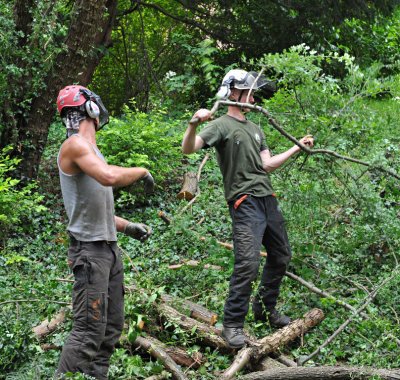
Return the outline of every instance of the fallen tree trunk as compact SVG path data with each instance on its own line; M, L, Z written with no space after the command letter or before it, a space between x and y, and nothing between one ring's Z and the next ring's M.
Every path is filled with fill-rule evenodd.
M212 326L217 322L218 318L218 314L217 314L202 306L193 302L188 300L175 297L166 294L162 294L161 298L164 302L169 303L173 302L175 307L181 308L190 312L190 317L193 318L198 319Z
M307 331L323 320L324 316L323 312L319 309L315 308L305 314L303 318L295 320L288 325L277 331L273 334L263 338L257 342L256 346L243 348L237 355L231 366L225 371L220 379L222 380L226 380L234 378L236 373L240 371L250 360L257 362L260 358L276 350L281 346L298 337L303 335Z
M394 370L378 369L367 367L345 367L336 366L332 367L295 367L275 369L271 369L266 371L256 372L243 376L243 379L248 380L325 380L330 379L339 380L343 380L366 379L378 376L382 379L400 379L400 370Z
M146 350L153 356L161 360L164 366L172 375L174 379L181 380L188 380L188 379L179 367L165 351L165 350L158 345L147 339L140 336L135 340L134 345L137 345Z

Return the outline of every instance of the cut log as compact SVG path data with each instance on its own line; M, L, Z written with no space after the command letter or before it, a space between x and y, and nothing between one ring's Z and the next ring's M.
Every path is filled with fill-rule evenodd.
M182 188L178 194L177 197L180 199L191 200L195 195L197 191L198 187L197 175L196 172L191 171L184 174L184 179Z
M221 352L228 353L232 352L232 349L228 347L226 343L220 335L221 329L213 326L209 326L185 315L179 312L170 306L165 303L158 305L158 311L160 315L164 318L169 321L173 321L177 324L184 330L191 333L196 334L197 340L199 344L213 347L218 348Z
M248 380L326 380L330 379L339 380L343 380L366 379L378 376L381 379L400 379L400 370L395 370L377 369L369 367L347 367L333 366L331 367L297 367L274 369L260 372L256 372L243 376L243 379Z
M68 310L73 309L71 308L73 307L69 306L68 307L64 307L60 309L58 313L49 321L48 319L44 320L41 324L33 328L33 331L35 335L39 340L42 339L58 329L59 325L63 323L67 314Z
M297 319L281 329L280 329L273 334L263 338L257 342L260 346L256 347L245 347L239 352L231 366L223 373L221 380L226 380L234 378L236 373L242 369L251 360L257 362L260 358L276 350L281 346L302 335L311 328L323 320L324 315L321 309L313 309L306 313L302 319Z
M135 340L134 344L139 346L142 348L147 350L150 354L156 358L160 359L167 371L171 373L174 379L183 380L188 380L188 379L179 367L165 351L162 347L145 338L140 336Z
M174 362L182 366L189 367L195 369L199 368L202 363L202 354L199 352L192 353L194 354L190 356L186 350L180 347L173 346L165 344L155 338L150 336L146 336L146 345L142 347L143 340L139 339L136 339L132 346L141 348L147 351L149 343L151 343L155 346L160 347L169 355Z
M190 318L198 319L212 326L217 322L218 318L218 314L217 314L202 306L198 304L191 301L175 297L166 294L162 294L161 298L164 302L171 303L173 302L175 308L182 308L182 309L190 312Z
M172 221L164 212L160 211L159 210L158 216L168 224L171 224L172 222Z
M199 266L199 261L193 260L188 260L181 264L172 264L167 267L170 269L174 269L172 270L178 269L185 265L192 266ZM210 264L206 264L202 266L204 269L221 270L222 270L222 267L215 265Z

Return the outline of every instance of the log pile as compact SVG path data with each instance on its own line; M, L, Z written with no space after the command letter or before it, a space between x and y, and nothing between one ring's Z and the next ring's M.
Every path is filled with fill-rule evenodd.
M218 351L222 354L231 355L237 352L229 348L220 335L222 328L214 326L218 320L218 314L192 301L164 294L154 303L153 308L154 314L146 318L147 325L142 323L141 327L143 332L131 343L125 334L121 338L121 344L147 355L149 354L162 362L166 372L172 375L172 378L183 380L188 379L183 368L195 370L204 364L202 355L200 351L189 353L187 349L164 343L153 335L173 324L186 332L199 347L209 347ZM281 346L298 337L302 336L310 328L316 325L323 317L322 311L318 309L313 309L302 318L294 321L283 329L278 330L273 334L259 340L255 339L248 342L248 345L238 352L232 364L224 374L217 374L222 379L230 379L247 365L250 371L257 370L267 370L278 366L283 369L296 365L291 359L282 357L279 361L268 356L274 352L278 352ZM33 329L38 341L47 338L63 324L68 308L63 308L49 321L44 321ZM142 289L137 289L134 285L127 286L127 291L146 292ZM48 343L42 343L46 349L57 349L61 348Z

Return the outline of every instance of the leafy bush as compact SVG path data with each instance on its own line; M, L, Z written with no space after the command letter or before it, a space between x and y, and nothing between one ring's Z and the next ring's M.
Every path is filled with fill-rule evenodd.
M38 195L34 190L37 184L33 183L18 189L19 180L13 179L11 175L14 168L18 164L19 160L15 158L11 158L6 154L11 148L9 147L4 149L0 153L0 229L1 233L0 237L3 242L3 246L5 249L5 240L8 234L20 230L29 230L29 223L24 224L36 213L45 209L40 204L44 196Z

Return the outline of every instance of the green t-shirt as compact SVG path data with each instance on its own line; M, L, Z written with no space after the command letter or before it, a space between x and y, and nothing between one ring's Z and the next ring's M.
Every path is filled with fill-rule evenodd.
M242 121L227 115L225 115L213 121L212 121L203 129L198 134L205 142L204 148L215 146L217 158L223 178L226 200L229 202L236 199L241 195L248 194L259 197L270 195L274 193L270 178L263 168L260 152L269 148L266 145L264 134L258 126L252 122L247 120Z

